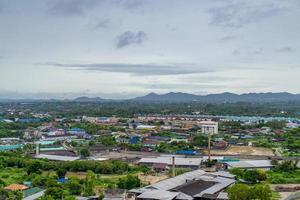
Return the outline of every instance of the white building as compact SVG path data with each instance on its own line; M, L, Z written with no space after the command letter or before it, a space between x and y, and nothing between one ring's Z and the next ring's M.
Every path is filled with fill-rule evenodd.
M212 121L201 121L199 122L198 123L198 124L200 127L201 128L201 132L206 134L210 133L211 134L217 134L218 132L218 122Z

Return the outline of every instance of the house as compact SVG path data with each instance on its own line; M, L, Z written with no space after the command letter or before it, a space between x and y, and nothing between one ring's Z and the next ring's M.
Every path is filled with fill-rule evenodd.
M201 121L199 122L198 123L198 124L200 127L201 128L201 132L206 134L210 133L211 134L217 134L218 132L218 122L212 121Z
M145 148L146 147L154 148L160 144L160 142L159 141L145 140L144 140L142 144Z
M227 148L229 144L228 143L227 141L223 140L219 141L216 145L216 148L219 149L223 149Z
M180 168L198 169L201 163L202 159L200 158L192 158L178 157L174 157L174 163L175 167ZM154 164L161 163L168 165L170 167L172 167L173 163L173 156L158 156L160 157L146 158L141 158L138 162L138 164L142 165L153 166Z
M157 172L163 172L169 170L170 168L167 163L155 163L152 165L152 169Z
M226 168L230 169L233 168L250 169L259 169L270 170L273 166L270 160L240 160L242 161L230 162L225 162L226 166Z
M138 144L139 143L141 139L140 140L140 136L130 136L129 140L129 144Z
M137 125L136 129L141 130L151 130L156 128L156 126L148 125Z
M195 199L204 200L224 200L228 199L227 194L223 191L231 185L235 183L234 176L226 172L208 173L204 171L199 169L194 171L188 172L172 178L166 179L151 185L146 186L142 188L133 189L129 191L129 195L134 199L139 200L191 200Z
M104 195L105 193L103 200L125 200L126 198L125 199L126 195L126 191L122 189L107 189L106 191L105 189Z
M3 188L6 190L9 191L23 191L27 189L28 189L28 187L22 184L12 184L10 185L9 185Z

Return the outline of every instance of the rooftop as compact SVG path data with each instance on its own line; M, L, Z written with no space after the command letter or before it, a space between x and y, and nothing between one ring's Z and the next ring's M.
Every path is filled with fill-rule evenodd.
M38 155L36 155L35 158L41 159L45 159L57 161L74 161L79 159L80 157L63 156L56 155L40 154Z
M175 160L175 165L188 166L199 166L201 162L202 159L200 158L192 158L176 157ZM144 158L140 159L139 163L151 164L158 163L164 163L170 165L172 165L172 157L163 157L159 156L161 157L148 158Z
M28 189L28 187L24 185L20 184L12 184L3 188L6 190L15 191L22 191Z

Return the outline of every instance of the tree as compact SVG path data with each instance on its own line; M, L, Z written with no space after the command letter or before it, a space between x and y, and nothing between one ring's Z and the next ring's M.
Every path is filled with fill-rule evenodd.
M103 200L105 196L103 192L102 191L99 195L98 200Z
M2 188L0 188L0 200L6 200L8 197L8 192Z
M243 184L236 184L232 186L228 189L228 194L229 200L250 200L251 196L251 192L249 187L247 185Z
M252 183L257 183L259 178L259 174L257 170L246 170L243 175L243 179Z
M228 190L228 194L229 200L271 200L272 194L272 192L269 186L268 185L258 184L252 187L250 187L244 184L238 184L231 186Z
M118 188L125 189L129 190L133 188L139 187L141 186L141 182L139 178L137 176L129 175L125 176L127 177L120 178L117 184Z
M52 197L54 199L62 199L66 194L66 192L60 187L49 187L45 192L45 196L48 197Z
M23 193L19 191L12 191L8 193L8 197L7 200L22 200L23 198Z
M90 156L90 152L89 151L87 148L82 148L80 151L80 153L81 157L86 158Z
M87 174L84 184L83 196L91 196L95 194L93 189L94 187L95 178L95 174L91 171L89 170L87 173Z
M66 185L66 187L67 187L70 194L75 195L80 195L82 192L83 187L82 186L79 181L80 180L72 179L68 181Z
M267 185L258 184L253 187L252 186L251 193L252 199L267 200L271 200L272 196L272 192L269 186Z
M35 173L40 174L41 172L42 165L41 162L37 161L31 161L30 163L29 161L28 167L26 169L28 175L32 174L30 173Z
M195 146L202 147L206 147L208 143L208 137L205 135L197 135L193 137L192 140L192 144Z
M67 171L64 167L60 167L56 172L56 173L59 179L60 178L64 178L67 172Z

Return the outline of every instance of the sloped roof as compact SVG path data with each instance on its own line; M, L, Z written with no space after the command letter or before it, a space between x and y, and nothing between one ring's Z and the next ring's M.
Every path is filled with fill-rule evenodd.
M200 158L189 158L179 157L175 157L175 165L194 166L199 166L201 163L202 159ZM169 165L172 165L172 157L162 156L158 157L152 158L141 158L139 162L140 163L165 163Z
M268 167L272 167L271 161L269 160L244 160L246 161L231 162L227 162L225 163L232 167L241 168L259 168Z
M204 171L199 169L200 170L197 170L185 173L175 177L160 181L160 182L153 184L150 186L157 189L168 190L172 189L181 185L185 184L187 180L193 180L198 179L207 172ZM147 186L146 188L148 188Z
M174 199L178 194L179 196L179 192L172 192L164 190L149 190L143 193L136 197L139 198L148 199L165 200L170 200Z
M28 189L28 187L24 185L20 184L12 184L3 188L6 190L14 191L18 191L16 190L22 191Z

